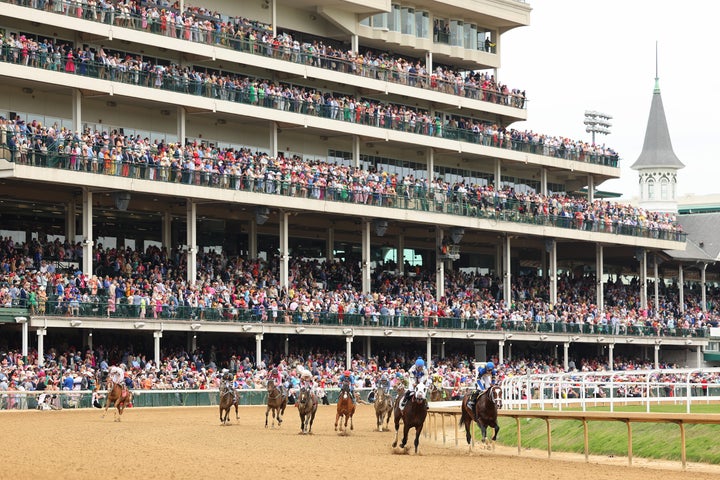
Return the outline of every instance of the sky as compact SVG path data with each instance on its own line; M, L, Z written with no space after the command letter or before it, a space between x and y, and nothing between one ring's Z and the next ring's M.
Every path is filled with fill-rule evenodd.
M525 89L528 100L528 121L513 123L514 128L530 129L542 133L589 141L592 135L585 132L584 112L591 109L613 116L610 135L596 135L596 142L603 142L617 151L621 159L621 177L598 186L601 190L622 193L625 200L639 196L638 173L630 168L641 152L653 93L656 69L655 49L657 41L660 88L674 152L686 167L678 173L678 196L720 194L720 138L717 115L720 111L720 37L717 33L717 22L720 17L720 0L677 2L653 0L527 0L531 7L530 26L515 29L503 34L499 80L510 88Z

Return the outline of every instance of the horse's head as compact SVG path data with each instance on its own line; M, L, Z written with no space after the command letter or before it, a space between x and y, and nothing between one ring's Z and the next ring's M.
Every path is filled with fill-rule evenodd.
M423 383L418 383L415 389L414 397L415 401L420 402L425 401L427 396L427 386Z
M503 403L502 398L502 390L499 386L495 385L490 389L488 393L490 398L495 405L498 410L502 408Z

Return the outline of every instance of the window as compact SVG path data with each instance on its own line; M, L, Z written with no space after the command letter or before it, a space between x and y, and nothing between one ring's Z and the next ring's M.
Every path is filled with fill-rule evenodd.
M414 8L408 7L402 7L401 10L402 26L401 33L414 36L416 31L415 14Z
M371 17L366 17L359 21L360 25L371 27Z
M391 10L390 15L388 21L388 27L390 31L394 31L399 32L401 29L402 24L401 21L401 8L399 5L393 4Z
M647 196L648 200L654 200L655 198L655 184L654 180L650 179L647 183Z
M465 42L464 46L466 49L470 49L477 50L477 26L473 24L466 23L464 26L464 34Z
M377 29L386 30L388 29L388 13L380 13L382 14L377 14L372 17L372 24L373 28Z
M667 178L663 178L660 182L660 199L663 200L670 200L669 193L669 182Z
M450 20L450 34L449 41L450 45L455 46L464 46L464 23L459 20Z
M429 16L428 12L417 11L415 12L416 32L416 37L420 38L430 39L429 24Z

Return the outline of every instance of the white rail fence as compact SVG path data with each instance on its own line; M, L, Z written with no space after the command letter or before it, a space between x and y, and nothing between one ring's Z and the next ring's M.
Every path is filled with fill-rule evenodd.
M546 409L580 408L584 411L589 407L608 406L612 412L616 406L641 405L650 413L652 406L665 404L686 405L686 413L691 413L691 406L699 404L720 403L720 368L709 368L705 369L675 369L578 372L524 375L505 378L502 383L504 408L515 409Z

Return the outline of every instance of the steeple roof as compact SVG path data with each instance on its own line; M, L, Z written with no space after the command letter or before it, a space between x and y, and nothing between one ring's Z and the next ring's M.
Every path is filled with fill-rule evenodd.
M637 170L649 168L660 168L681 169L685 166L674 153L671 142L659 87L659 78L656 79L651 106L642 152L631 168Z

